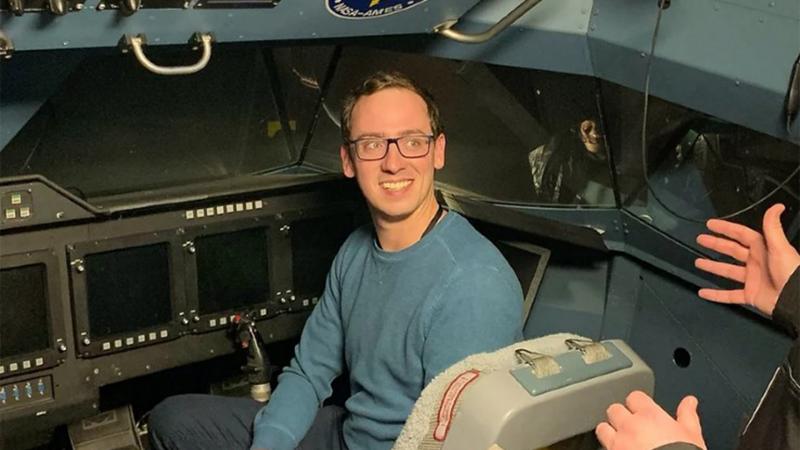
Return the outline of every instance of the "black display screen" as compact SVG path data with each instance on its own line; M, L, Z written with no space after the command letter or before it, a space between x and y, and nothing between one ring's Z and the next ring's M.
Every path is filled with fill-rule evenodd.
M195 239L198 285L199 314L205 314L223 311L264 302L269 298L269 281L266 228L255 228L240 231L203 236Z
M292 235L293 281L294 293L299 298L307 298L321 295L324 289L326 277L336 254L343 243L354 228L353 216L348 214L337 215L300 220L292 224L291 231Z
M0 270L0 359L48 349L50 340L49 327L47 320L48 313L46 267L44 263Z
M87 287L87 301L90 329L90 335L96 338L125 333L170 323L172 315L169 253L168 244L162 243L87 255L85 259Z

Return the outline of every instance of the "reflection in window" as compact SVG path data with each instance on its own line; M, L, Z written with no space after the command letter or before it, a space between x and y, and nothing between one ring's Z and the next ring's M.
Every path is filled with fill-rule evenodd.
M791 229L790 223L797 215L799 182L795 172L800 162L800 148L796 145L654 98L649 101L646 153L646 178L642 162L641 127L643 99L640 93L607 83L603 87L603 98L617 173L624 205L633 211L652 220L654 225L693 246L693 234L700 229L708 218L736 215L731 219L759 230L764 210L778 201L788 206L783 216L787 231Z
M534 204L576 204L615 206L604 136L596 102L596 81L591 78L466 62L362 48L345 48L339 62L327 96L327 106L338 113L343 96L360 80L376 70L398 70L411 76L431 91L440 107L447 139L446 167L437 175L437 180L452 189L502 202ZM341 139L337 124L321 113L307 155L307 162L339 171L338 150Z

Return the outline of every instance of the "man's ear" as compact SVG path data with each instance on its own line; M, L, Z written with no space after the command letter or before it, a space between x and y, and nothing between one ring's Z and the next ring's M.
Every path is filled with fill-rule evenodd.
M353 162L350 156L348 148L344 145L340 145L340 156L342 164L342 168L344 175L348 178L355 178L355 170Z
M435 139L434 146L434 168L438 170L442 169L445 164L445 156L446 138L443 132Z

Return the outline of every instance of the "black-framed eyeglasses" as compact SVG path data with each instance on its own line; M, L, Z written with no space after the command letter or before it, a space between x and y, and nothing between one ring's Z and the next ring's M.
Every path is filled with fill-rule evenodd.
M434 137L433 135L408 135L394 138L367 137L350 141L347 142L358 158L363 161L374 161L383 159L387 155L390 144L394 143L397 147L401 155L406 158L420 158L425 156L429 153Z

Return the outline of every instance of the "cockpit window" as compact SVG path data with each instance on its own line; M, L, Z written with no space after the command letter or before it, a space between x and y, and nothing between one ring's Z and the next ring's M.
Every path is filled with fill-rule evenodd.
M0 175L5 176L40 174L86 198L148 190L233 177L283 166L296 160L296 130L306 128L311 115L299 115L291 122L281 120L279 103L273 95L275 77L271 76L271 50L252 46L219 46L208 66L197 74L186 76L160 76L149 73L128 55L106 52L89 55L0 154ZM182 48L178 51L153 46L147 50L154 60L165 65L185 63L196 56Z
M790 235L796 234L797 203L800 180L797 175L800 162L800 149L797 145L652 97L649 102L647 118L646 145L642 148L643 97L641 93L609 83L604 82L602 89L609 141L613 156L623 207L686 244L697 247L694 240L697 233L703 230L705 221L713 217L726 217L760 230L763 213L772 204L780 202L788 206L782 217L785 228Z
M321 113L308 150L307 162L339 171L338 148L341 138L336 121L342 98L357 81L377 70L398 70L410 75L431 91L439 106L447 138L446 166L436 177L439 182L456 191L500 202L553 205L616 206L602 121L597 102L597 82L591 78L498 66L371 49L349 47L344 49L326 97L325 107L337 113L333 118Z

